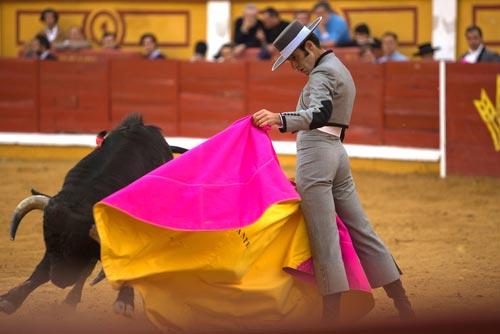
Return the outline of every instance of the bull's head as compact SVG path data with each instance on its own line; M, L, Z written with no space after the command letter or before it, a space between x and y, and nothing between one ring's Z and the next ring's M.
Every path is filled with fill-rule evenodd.
M63 288L74 285L83 272L88 269L89 263L92 259L98 258L99 254L99 245L89 237L89 231L93 222L88 220L87 215L82 215L78 214L77 210L73 210L63 207L58 207L57 201L51 201L49 197L41 195L35 195L27 198L20 203L15 210L11 223L11 239L14 240L19 225L23 217L29 212L33 210L44 210L44 219L43 228L46 251L50 264L50 280L57 286Z

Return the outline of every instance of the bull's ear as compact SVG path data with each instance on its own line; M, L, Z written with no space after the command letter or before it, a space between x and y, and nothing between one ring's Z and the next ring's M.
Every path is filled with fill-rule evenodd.
M98 243L100 244L100 238L95 224L93 224L89 231L89 236Z
M107 135L107 131L101 131L96 137L96 145L97 147L101 147L105 138Z

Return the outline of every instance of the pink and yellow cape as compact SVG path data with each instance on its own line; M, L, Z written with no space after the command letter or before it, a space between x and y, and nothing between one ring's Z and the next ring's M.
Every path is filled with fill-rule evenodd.
M200 145L153 171L95 205L94 214L101 241L102 264L108 279L116 289L125 283L138 290L143 298L147 315L159 328L181 330L220 329L230 330L292 328L317 324L321 317L321 299L314 283L313 269L306 228L300 208L300 197L282 171L268 134L252 125L250 116L242 119ZM341 236L341 247L351 290L343 295L343 314L347 317L359 317L369 312L373 306L371 290L344 225L337 219Z

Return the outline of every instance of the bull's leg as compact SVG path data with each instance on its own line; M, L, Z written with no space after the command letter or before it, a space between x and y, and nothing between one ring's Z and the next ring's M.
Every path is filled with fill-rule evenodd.
M134 314L134 291L132 287L125 286L120 289L116 300L113 307L115 313L123 315L127 317L132 317Z
M22 304L29 294L39 286L49 281L50 263L47 253L44 256L31 275L25 282L7 292L7 293L0 296L0 311L10 314L15 312Z
M75 308L77 304L81 301L81 297L83 288L85 282L92 272L97 262L97 259L92 259L89 263L86 269L82 272L80 276L66 297L64 301L65 304L74 308Z

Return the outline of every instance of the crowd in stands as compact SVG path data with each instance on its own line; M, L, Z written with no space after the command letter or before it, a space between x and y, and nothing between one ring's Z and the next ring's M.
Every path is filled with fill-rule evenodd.
M409 61L411 58L399 51L397 32L387 31L379 38L371 35L369 26L365 23L358 24L354 27L352 36L347 21L331 7L328 1L318 1L310 10L297 10L294 14L294 19L307 26L311 23L311 16L323 18L314 32L319 39L322 47L335 49L347 47L357 48L359 61L367 63L380 63L396 61ZM233 23L232 40L220 46L219 51L210 59L207 55L207 41L198 41L195 46L191 61L200 61L211 60L219 62L232 62L249 54L254 55L256 59L272 59L280 55L273 45L274 41L290 22L282 19L279 11L272 7L267 7L261 10L254 4L247 4L244 8L241 16L236 18ZM53 9L47 8L40 15L40 21L44 23L44 28L36 34L24 49L23 56L27 58L34 58L52 60L57 60L57 52L72 51L92 48L92 43L86 39L80 26L73 26L66 30L58 26L59 14ZM483 41L482 30L477 25L472 25L466 28L465 37L468 44L469 50L461 56L459 61L465 63L488 62L500 62L500 57L497 52L487 49ZM157 37L150 32L142 35L138 43L143 49L143 57L149 59L164 59L168 57L159 49ZM413 55L416 59L425 60L434 60L434 52L441 49L427 42L418 45L417 50ZM101 44L102 49L108 51L117 51L121 50L116 33L107 31L103 33Z

